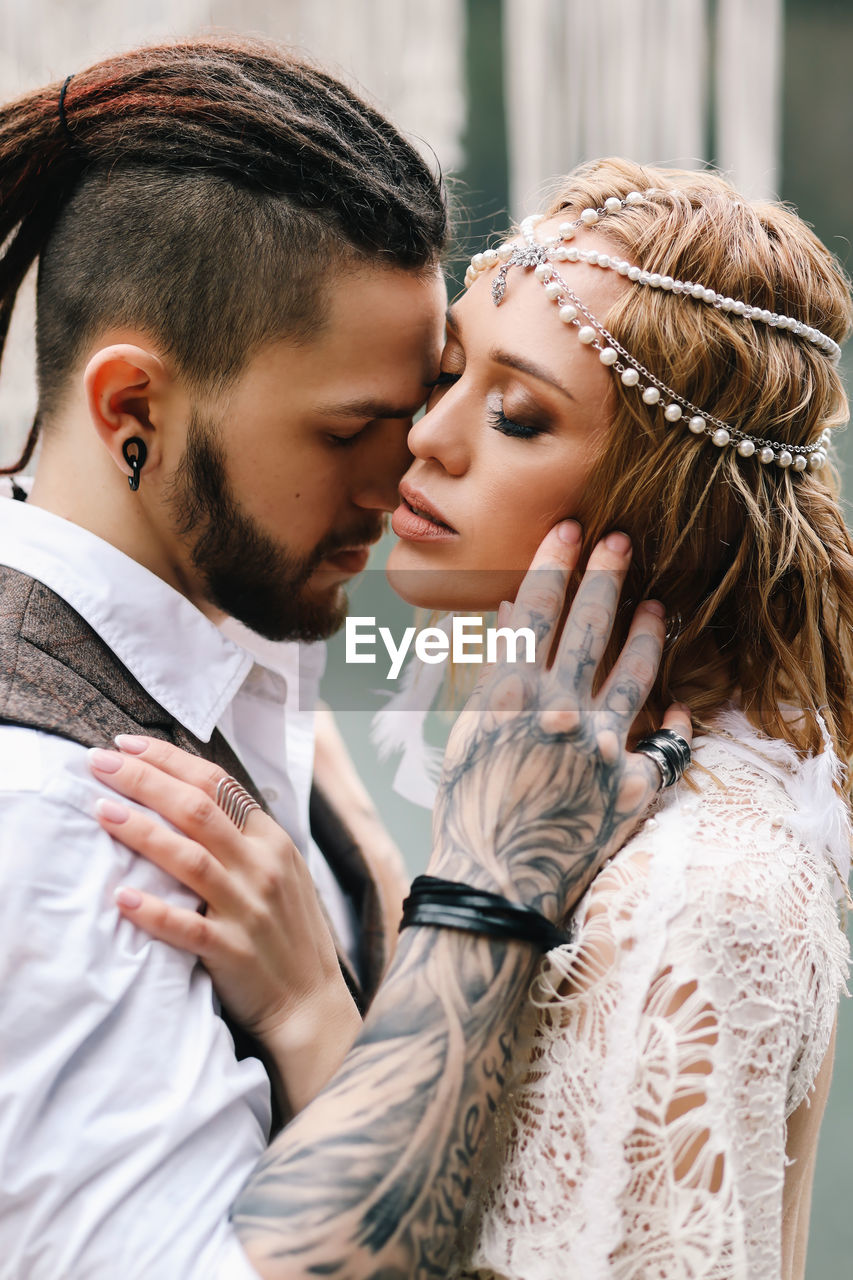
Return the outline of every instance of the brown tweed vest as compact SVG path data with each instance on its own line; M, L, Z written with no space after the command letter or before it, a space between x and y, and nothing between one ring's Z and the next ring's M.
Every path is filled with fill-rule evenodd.
M37 580L0 565L0 723L30 727L67 738L86 746L109 746L117 733L139 733L161 738L223 767L263 803L251 778L221 733L217 729L208 744L198 740L167 713L145 690L96 633L63 599ZM360 984L345 959L341 959L342 970L361 1009L371 1000L386 963L384 931L377 893L360 848L327 796L314 786L309 806L312 833L346 893L352 898L361 923ZM235 1039L246 1039L234 1026Z

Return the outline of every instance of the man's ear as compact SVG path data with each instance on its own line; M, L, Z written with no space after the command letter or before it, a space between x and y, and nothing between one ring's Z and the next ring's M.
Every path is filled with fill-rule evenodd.
M153 470L160 464L162 457L162 442L160 430L165 403L171 386L171 378L161 360L150 350L132 344L113 344L98 350L89 360L84 373L84 385L92 423L119 470L126 476L130 470L121 450L128 439L135 436L142 439L147 450L146 469Z

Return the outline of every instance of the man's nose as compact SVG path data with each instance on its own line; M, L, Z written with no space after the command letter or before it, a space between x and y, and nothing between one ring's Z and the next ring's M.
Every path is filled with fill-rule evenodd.
M354 504L365 509L392 511L399 505L398 485L401 479L413 459L406 442L412 423L411 419L403 420L395 419L377 425L370 445L360 460L352 494Z

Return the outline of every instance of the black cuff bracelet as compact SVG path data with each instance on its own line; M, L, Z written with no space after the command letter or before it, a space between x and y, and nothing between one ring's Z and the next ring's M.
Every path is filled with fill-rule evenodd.
M445 927L494 937L529 942L545 952L568 943L569 936L540 913L530 908L511 902L502 896L462 884L425 875L416 877L411 886L410 894L403 903L403 914L399 930L416 925Z

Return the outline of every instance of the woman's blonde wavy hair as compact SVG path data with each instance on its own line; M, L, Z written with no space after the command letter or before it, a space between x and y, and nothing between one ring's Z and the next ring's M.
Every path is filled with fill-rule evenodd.
M623 644L636 602L652 595L664 601L672 629L648 711L649 721L674 699L686 700L699 727L735 696L754 726L805 753L823 750L822 722L842 760L850 761L853 742L853 545L840 508L838 475L833 465L799 474L735 454L664 420L663 413L615 379L617 408L605 448L593 468L579 512L587 553L606 532L618 527L632 536L634 555L610 656ZM843 342L852 320L849 282L827 249L792 211L777 203L747 201L719 174L643 167L619 158L585 164L562 181L548 215L602 206L606 198L654 188L657 194L604 219L596 229L635 264L797 318ZM824 353L795 336L662 291L632 287L600 320L637 360L695 405L754 436L805 444L848 420L848 405L839 370Z

